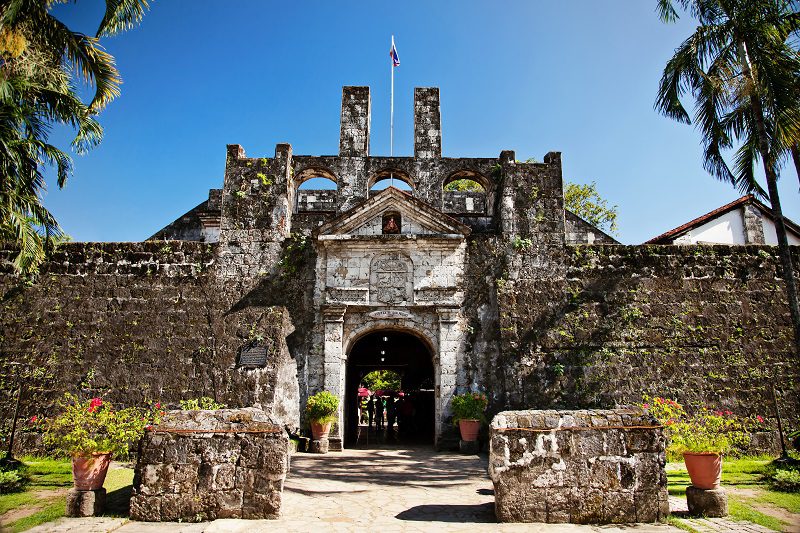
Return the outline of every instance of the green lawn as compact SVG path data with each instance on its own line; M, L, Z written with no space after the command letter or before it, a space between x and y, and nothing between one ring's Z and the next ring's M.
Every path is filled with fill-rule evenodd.
M764 512L772 507L782 508L792 513L800 514L800 493L786 493L772 490L766 479L767 474L775 470L771 465L773 457L747 457L734 459L726 458L723 464L722 486L728 488L729 518L739 521L746 520L777 531L784 531L789 524ZM685 496L686 487L691 483L683 463L670 463L667 465L668 489L670 495ZM680 518L672 517L670 523L680 528L692 531L691 523ZM736 489L745 489L744 494L735 494Z
M66 491L72 486L71 465L69 459L58 459L34 457L24 457L20 459L25 463L30 480L24 492L12 494L0 495L0 516L13 509L28 508L37 508L33 514L8 522L4 521L0 527L3 532L13 533L26 530L39 524L54 520L64 515L66 503ZM105 515L116 516L127 516L129 499L133 476L133 470L112 465L104 484L108 495Z

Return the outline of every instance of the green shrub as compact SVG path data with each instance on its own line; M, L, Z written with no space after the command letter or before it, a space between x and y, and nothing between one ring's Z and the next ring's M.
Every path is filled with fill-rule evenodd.
M466 393L459 395L455 395L452 400L452 409L454 414L453 419L454 424L458 424L459 420L474 420L485 421L484 413L488 404L488 400L485 394L473 393Z
M198 399L180 400L180 406L182 410L213 410L226 408L225 404L218 403L211 397L204 396Z
M338 409L339 401L338 397L327 391L322 391L308 398L306 406L306 416L307 420L323 424L328 422L332 422L336 417L336 413Z
M778 469L770 478L770 484L775 490L785 492L800 492L800 470L792 469Z
M7 494L17 492L21 492L24 488L27 480L25 476L14 470L7 471L0 471L0 494Z

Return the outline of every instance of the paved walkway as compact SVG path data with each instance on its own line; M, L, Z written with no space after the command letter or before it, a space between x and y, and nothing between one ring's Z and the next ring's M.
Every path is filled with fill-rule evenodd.
M252 533L271 531L302 532L312 531L343 532L378 530L383 533L436 531L441 532L519 531L556 533L561 532L621 532L664 533L678 530L667 525L605 526L590 526L534 524L496 524L494 518L492 485L486 473L486 458L434 452L428 449L385 448L374 450L350 450L323 455L297 454L292 457L291 473L285 484L281 519L273 521L218 520L210 523L194 524L161 523L149 524L110 518L65 519L30 530L35 532L60 533L64 532L101 533L113 531L121 533L201 533L233 532Z

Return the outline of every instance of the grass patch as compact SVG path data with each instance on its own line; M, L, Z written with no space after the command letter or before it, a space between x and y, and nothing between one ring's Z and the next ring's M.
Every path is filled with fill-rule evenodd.
M730 518L736 521L748 521L768 528L777 531L782 531L786 523L776 518L760 512L752 507L746 502L734 496L729 495L728 508Z
M774 506L782 508L792 513L800 514L800 493L788 493L775 491L769 486L767 475L775 469L772 465L773 457L726 458L723 463L722 487L749 489L755 494L751 497L728 493L729 503L729 515L732 520L751 522L779 532L787 526L786 522L762 512L758 507ZM668 480L668 493L673 496L685 496L686 488L690 483L690 479L683 463L669 463L666 468ZM694 531L690 523L676 517L670 517L670 524L688 531Z
M70 459L57 459L37 457L25 457L21 459L26 465L30 481L25 492L5 495L0 495L0 514L22 507L41 506L34 514L0 526L3 532L14 532L23 531L37 525L55 520L64 515L66 504L66 494L36 495L41 491L63 490L72 487L71 463ZM104 485L108 493L105 515L116 516L127 516L133 476L133 468L111 468L108 472Z
M691 533L697 533L696 529L692 527L683 520L673 516L669 516L667 521L671 525L678 528Z
M65 498L56 498L48 505L39 511L33 514L16 521L6 526L4 530L13 533L21 532L41 524L56 520L64 515L66 502Z

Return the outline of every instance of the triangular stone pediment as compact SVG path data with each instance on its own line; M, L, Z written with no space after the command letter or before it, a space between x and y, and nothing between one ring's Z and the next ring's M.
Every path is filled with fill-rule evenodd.
M394 187L388 187L353 208L329 221L318 228L317 233L318 237L331 236L366 236L383 234L384 215L388 213L399 213L401 230L399 234L422 235L452 235L467 236L471 231L469 227L426 203Z

